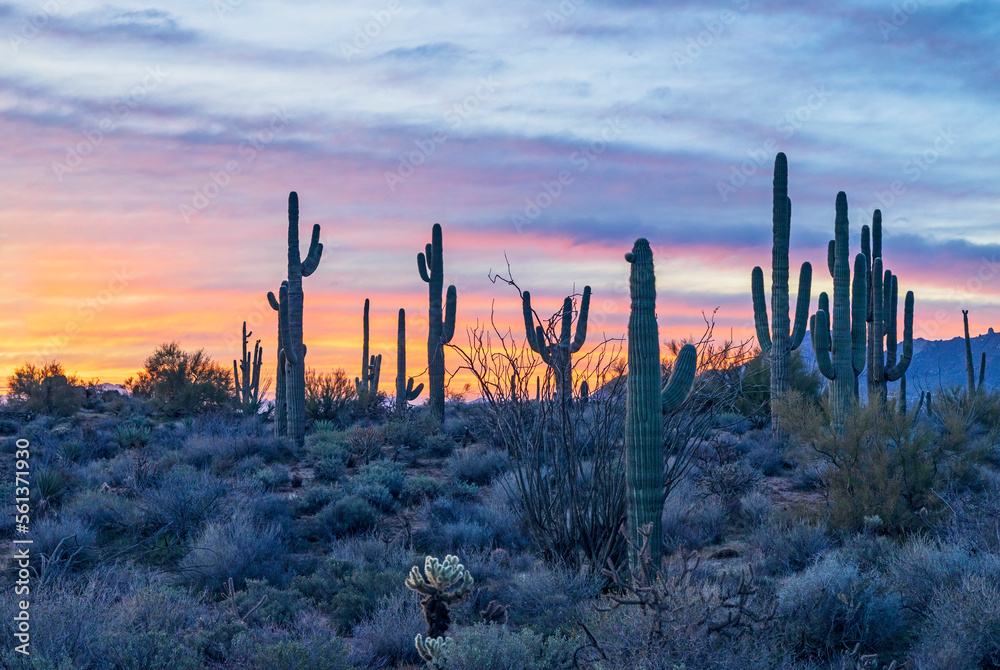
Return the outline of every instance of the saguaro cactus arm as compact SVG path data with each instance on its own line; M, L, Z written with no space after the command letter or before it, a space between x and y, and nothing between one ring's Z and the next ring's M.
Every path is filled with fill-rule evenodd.
M793 329L791 336L790 350L797 350L804 339L811 295L811 288L812 268L810 262L804 262L800 269L799 280Z
M575 336L571 347L570 348L570 353L577 353L583 346L586 339L589 314L589 309L591 294L591 288L588 284L584 289L580 307Z
M836 378L836 372L831 360L831 339L829 327L829 320L827 312L823 310L819 310L815 316L815 329L814 338L816 359L818 368L823 376L832 381Z
M308 253L306 258L301 265L301 271L302 277L308 277L317 269L322 255L323 247L319 240L320 236L320 224L314 224Z
M763 280L763 272L761 266L755 266L752 271L751 282L753 305L756 333L761 351L766 355L771 351L772 345L770 334L770 325L768 320L767 305Z
M693 344L686 344L681 349L677 356L668 381L661 392L662 409L664 413L670 412L680 406L687 398L693 385L697 367L697 350Z
M446 295L445 308L445 315L443 323L442 344L449 344L454 335L456 320L457 298L457 291L455 285L449 285Z
M914 295L912 291L908 291L906 295L904 309L904 327L903 350L898 362L891 367L885 370L885 377L887 381L896 381L900 379L907 370L912 358L913 352L913 341L912 343L913 327Z
M286 360L291 365L296 365L299 361L298 355L294 346L291 346L293 342L290 330L288 296L288 281L283 281L279 291L279 297L280 313L279 320L282 330L282 340L284 344L283 348Z
M851 327L852 363L855 375L860 375L865 368L867 345L866 339L867 335L866 319L867 311L867 277L865 269L865 257L860 253L855 256L854 275L852 284L851 309Z

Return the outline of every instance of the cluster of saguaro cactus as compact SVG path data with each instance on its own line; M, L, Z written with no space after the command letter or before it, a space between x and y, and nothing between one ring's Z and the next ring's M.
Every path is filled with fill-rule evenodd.
M883 268L881 211L876 208L870 231L867 225L862 227L862 253L865 258L868 288L866 305L867 341L867 382L869 403L884 408L887 398L887 383L901 380L913 358L912 329L914 298L912 291L907 293L904 308L904 334L902 354L897 361L897 322L898 278L890 271ZM901 393L900 404L905 403L905 397ZM886 349L883 355L883 340Z
M246 412L256 412L260 402L259 397L260 373L263 360L259 338L255 343L252 358L248 348L248 341L253 332L248 332L245 320L242 329L242 360L238 363L234 358L234 382L238 405Z
M789 335L789 244L791 220L791 201L787 194L788 174L787 160L784 153L778 153L775 159L773 184L771 314L771 323L769 329L762 270L758 265L752 269L751 285L755 323L758 341L762 354L768 357L770 364L771 420L773 434L781 433L777 402L791 387L791 352L798 348L804 337L810 302L812 268L810 263L804 262L800 269L794 326Z
M449 343L454 335L457 295L455 285L449 285L442 310L443 274L443 257L442 232L440 224L434 224L432 231L432 240L417 257L417 263L420 276L429 286L429 318L427 351L428 355L429 396L432 415L439 421L444 420L444 380L445 376L444 345Z
M627 527L630 544L629 561L631 569L639 566L637 550L643 541L640 531L647 523L653 525L649 539L653 564L659 566L662 544L662 515L664 503L663 474L663 414L674 409L684 402L691 390L697 367L697 351L693 345L684 345L678 354L668 383L663 387L660 363L659 340L655 309L655 279L651 249L646 239L639 238L625 258L631 264L630 277L631 310L628 326L628 364L625 444L627 492Z
M423 576L417 566L413 567L405 583L406 587L424 596L420 601L428 627L426 641L420 633L416 635L415 642L418 652L429 663L439 659L446 641L443 637L450 624L448 606L470 592L474 579L454 555L447 555L443 563L433 556L426 556Z
M986 352L982 351L981 358L978 385L976 383L975 367L974 366L972 352L968 318L968 310L962 310L963 315L967 373L969 393L970 398L974 396L981 388L985 379Z
M279 311L279 367L284 362L285 410L284 428L279 425L277 432L290 436L299 447L304 443L305 427L305 363L306 347L303 341L303 301L302 279L311 275L317 269L324 246L319 242L320 224L314 224L309 250L305 259L301 258L298 232L299 206L297 192L290 192L288 202L288 243L287 260L288 276L281 286L278 299L271 293L267 293L270 305Z
M382 358L381 354L369 356L369 315L370 301L366 298L364 306L363 321L363 344L361 377L355 379L357 393L359 397L373 398L377 396Z
M530 292L526 291L522 294L522 307L527 341L532 351L537 352L552 371L555 380L557 397L564 406L568 405L572 397L572 354L577 353L583 346L586 340L591 292L591 286L585 286L581 301L575 336L572 335L573 301L571 297L565 297L561 314L561 327L559 341L549 343L544 326L535 324L535 316L531 306Z
M858 253L854 260L854 277L852 283L849 250L848 204L845 192L839 192L836 199L835 240L830 241L828 249L828 266L834 281L832 330L829 315L829 299L825 293L820 295L818 312L810 319L817 362L821 374L829 380L832 403L832 423L838 427L842 426L846 414L858 395L858 377L865 368L866 348L867 277L864 254Z
M400 413L404 412L410 402L416 399L420 394L424 385L421 383L414 388L414 381L412 377L408 378L406 374L406 337L405 310L401 308L398 314L397 339L397 361L396 392L396 410Z

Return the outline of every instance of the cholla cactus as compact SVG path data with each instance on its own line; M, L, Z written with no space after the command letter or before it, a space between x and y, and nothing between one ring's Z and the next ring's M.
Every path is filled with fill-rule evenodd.
M428 626L427 639L442 637L450 624L448 605L467 595L475 580L454 555L447 555L443 563L434 557L426 556L424 571L425 580L417 566L413 567L405 583L407 587L425 596L421 603Z
M415 642L417 650L422 659L432 667L439 667L439 664L446 653L454 644L453 639L441 637L433 638L429 637L425 640L421 634L417 634L415 638Z

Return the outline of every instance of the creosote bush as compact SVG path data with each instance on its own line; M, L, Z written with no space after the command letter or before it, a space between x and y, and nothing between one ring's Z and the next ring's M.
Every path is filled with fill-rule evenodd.
M160 345L146 360L142 371L125 380L125 385L135 397L150 400L158 411L168 416L176 417L215 411L228 407L231 401L233 381L229 370L211 360L203 350L184 352L176 341Z

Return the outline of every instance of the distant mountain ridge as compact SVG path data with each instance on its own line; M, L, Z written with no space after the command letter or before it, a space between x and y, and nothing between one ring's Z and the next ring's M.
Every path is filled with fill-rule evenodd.
M908 399L911 404L919 397L919 392L923 390L935 391L952 386L967 387L966 359L964 337L959 336L948 340L929 340L915 337L913 344L914 354L906 374ZM986 351L986 372L983 387L994 389L1000 387L1000 334L989 328L988 333L970 338L977 383L982 352ZM810 368L816 368L815 357L811 342L811 334L807 332L799 351L803 361ZM859 388L861 397L867 399L866 372L861 373ZM898 382L889 384L890 396L898 393ZM902 353L900 344L897 355Z

